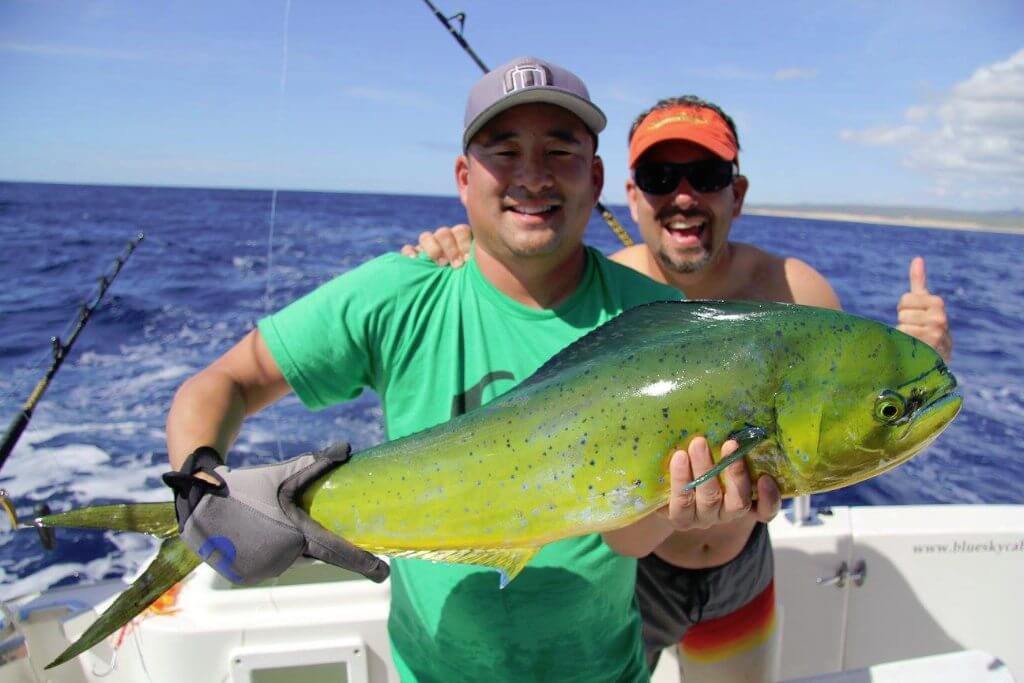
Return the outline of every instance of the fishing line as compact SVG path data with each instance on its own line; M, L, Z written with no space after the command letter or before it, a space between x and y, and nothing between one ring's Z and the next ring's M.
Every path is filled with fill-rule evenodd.
M266 277L264 297L264 312L269 314L271 306L272 286L273 248L274 231L276 223L276 213L278 189L272 188L268 236L266 264ZM291 0L286 0L283 22L282 35L282 45L281 70L279 84L277 114L277 127L280 132L283 126L282 122L283 118L282 112L283 102L287 81L288 53L288 41Z
M273 276L273 246L276 221L278 188L274 187L271 193L270 212L268 229L265 288L263 300L264 313L268 315L272 312ZM279 83L277 107L277 128L279 132L283 129L283 113L284 99L287 82L288 56L289 47L288 41L290 18L291 0L285 0L282 30L282 44L281 67ZM274 433L277 446L278 458L283 461L285 457L280 435L281 431L279 418L276 410L271 412L271 416L274 426Z
M430 0L424 0L424 2L450 34L468 55L485 74L490 70L470 46L463 36L463 32L466 16L466 12L460 12L450 17L445 17ZM599 199L596 204L595 209L624 246L633 246L634 242L629 234L613 214ZM456 20L459 24L458 30L451 24L451 20Z

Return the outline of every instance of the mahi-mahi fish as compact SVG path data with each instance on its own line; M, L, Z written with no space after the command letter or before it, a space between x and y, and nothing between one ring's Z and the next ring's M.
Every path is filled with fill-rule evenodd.
M481 408L430 429L357 453L348 463L323 476L303 492L300 505L328 530L375 554L490 566L502 572L503 581L512 580L543 545L563 538L624 527L666 504L669 494L668 460L695 435L706 435L718 464L701 482L742 456L752 477L772 475L784 497L821 492L856 483L894 468L927 446L954 419L962 404L954 376L933 348L886 325L840 312L786 304L693 301L652 303L628 311L562 350L519 386ZM40 518L36 524L142 531L165 539L150 566L51 667L82 653L131 619L199 564L200 559L180 541L172 503L92 507ZM741 447L727 459L720 456L721 444L736 437Z

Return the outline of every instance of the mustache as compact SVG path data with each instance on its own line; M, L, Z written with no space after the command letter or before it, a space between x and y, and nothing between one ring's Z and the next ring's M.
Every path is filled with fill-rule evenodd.
M657 221L665 222L677 218L687 219L694 218L702 218L706 221L710 222L712 217L708 212L696 208L687 210L683 210L675 207L666 207L659 212L656 216Z
M511 191L506 193L504 200L507 202L537 202L564 203L564 197L559 192L549 191L536 193L525 191Z

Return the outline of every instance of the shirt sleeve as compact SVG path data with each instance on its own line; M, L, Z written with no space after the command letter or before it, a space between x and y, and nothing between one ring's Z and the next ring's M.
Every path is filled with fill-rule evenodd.
M388 255L370 261L339 276L259 322L258 328L286 380L306 407L316 410L355 398L366 387L376 387L380 378L381 358L395 338L393 321L401 292L409 289L410 279L423 268L408 267L416 262L410 259L397 260Z

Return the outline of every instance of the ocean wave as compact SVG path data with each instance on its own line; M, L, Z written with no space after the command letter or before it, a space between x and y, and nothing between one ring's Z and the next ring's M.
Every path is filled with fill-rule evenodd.
M43 501L60 510L103 502L169 500L169 492L158 478L167 467L164 421L177 385L231 347L268 308L264 298L269 278L272 306L282 306L347 269L412 240L423 228L464 221L462 205L454 198L294 193L279 193L270 273L266 273L269 193L208 190L7 186L0 182L0 202L8 202L0 235L21 254L59 250L41 259L9 258L4 261L8 281L18 283L0 295L6 342L0 354L0 415L13 416L49 364L48 337L63 331L94 280L139 225L147 225L147 240L131 259L50 388L0 478L24 516ZM836 505L1010 502L1024 501L1024 466L1015 455L1024 434L1024 312L1014 294L1024 292L1016 256L1022 243L1018 236L746 217L734 226L732 237L805 260L828 277L850 311L894 323L898 298L907 288L907 266L915 254L927 258L930 287L946 299L956 345L952 365L964 391L965 407L957 421L929 450L898 469L857 486L821 496L821 502ZM0 536L0 597L82 579L94 580L136 570L156 545L140 535L61 532L61 551L44 554L29 532ZM369 393L353 402L312 415L292 396L248 420L231 453L232 464L266 463L346 439L359 451L384 439L379 402ZM607 253L620 247L615 237L596 216L587 227L587 240ZM55 271L75 285L51 298Z

